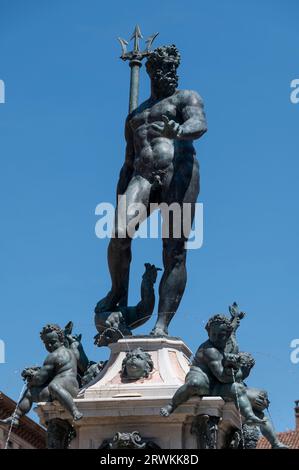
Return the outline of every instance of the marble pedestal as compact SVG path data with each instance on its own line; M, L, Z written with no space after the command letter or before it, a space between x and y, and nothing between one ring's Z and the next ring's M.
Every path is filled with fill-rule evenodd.
M224 448L233 431L240 428L240 418L233 403L226 403L219 397L194 398L182 405L168 418L160 416L160 408L168 403L176 391L184 382L185 376L189 369L191 352L180 338L160 338L144 336L127 338L110 345L111 355L105 367L94 380L81 390L75 402L85 417L73 424L70 415L57 403L39 403L36 409L42 425L46 425L53 420L64 420L73 425L76 435L67 446L72 449L98 448L104 445L109 446L117 433L124 433L128 435L137 431L139 445L156 446L165 449ZM122 361L127 352L139 347L150 354L155 367L148 377L133 381L121 377Z

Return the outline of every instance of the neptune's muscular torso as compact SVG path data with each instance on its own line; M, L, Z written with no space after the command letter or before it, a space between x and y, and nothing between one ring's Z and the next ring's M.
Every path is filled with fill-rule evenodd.
M206 128L202 100L196 92L187 90L177 91L172 95L159 100L149 99L139 106L128 118L129 135L134 152L133 166L135 174L138 174L150 180L152 179L153 175L172 173L173 169L174 159L177 158L177 149L183 150L191 156L195 155L195 150L193 146L193 139L197 138L204 133ZM165 124L164 125L165 115L170 122L175 121L179 126L176 133L161 132Z

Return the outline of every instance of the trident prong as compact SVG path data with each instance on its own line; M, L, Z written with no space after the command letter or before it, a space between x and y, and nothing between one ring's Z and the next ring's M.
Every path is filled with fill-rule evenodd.
M160 33L156 32L158 33L155 33L151 36L145 41L146 43L146 48L144 52L149 53L150 53L150 49L153 42L158 35Z
M134 52L139 52L139 39L143 39L143 38L139 25L136 25L133 33L130 39L130 40L134 39Z
M138 105L139 81L139 70L142 65L142 61L145 57L149 56L151 47L154 40L159 33L152 34L145 42L146 46L145 50L140 51L139 44L139 40L143 38L139 25L136 25L133 33L130 40L134 40L134 46L132 51L128 52L127 49L128 41L118 37L118 41L120 42L122 50L122 54L120 57L123 61L129 60L129 64L131 69L130 90L129 109L130 114Z
M146 47L144 51L140 51L139 44L139 40L143 38L139 25L136 26L130 40L134 40L134 46L132 51L128 52L127 49L128 41L124 40L124 39L119 37L117 38L121 45L122 51L121 59L130 61L135 60L141 60L145 57L149 55L152 44L155 39L159 33L156 33L148 37L149 38L145 41Z
M127 49L128 41L126 41L126 40L119 37L117 38L121 45L122 51L121 59L127 53Z

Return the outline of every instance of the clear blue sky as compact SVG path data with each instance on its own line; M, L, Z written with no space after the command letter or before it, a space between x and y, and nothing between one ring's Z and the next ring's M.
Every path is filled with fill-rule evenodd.
M96 204L103 201L114 202L115 186L124 154L123 126L128 104L129 66L119 60L120 49L116 36L129 37L138 22L145 36L160 31L156 45L175 43L181 51L180 87L198 90L205 102L210 131L196 144L201 167L201 192L199 201L204 203L204 244L202 249L190 252L188 262L189 279L184 298L170 329L171 335L180 335L194 352L206 335L203 326L211 314L218 312L226 313L228 305L235 299L248 314L239 331L240 349L253 352L257 363L249 384L266 388L270 393L274 423L279 430L294 428L293 401L299 398L299 366L290 362L290 341L299 336L298 317L299 304L298 289L298 203L299 189L298 136L299 106L290 103L290 81L299 77L299 3L295 0L185 0L118 1L80 0L38 1L0 0L0 78L6 83L6 104L0 106L0 203L1 225L0 237L1 257L0 267L1 311L0 337L6 342L7 364L0 364L0 389L16 399L22 386L20 373L24 366L43 362L45 352L38 333L45 323L56 322L63 325L72 318L76 331L83 333L83 340L90 357L95 360L107 358L108 350L94 348L93 307L110 287L106 258L107 240L98 240L94 234ZM138 300L143 263L148 261L161 265L161 240L137 240L134 245L130 297L131 304ZM149 95L149 82L143 67L141 77L141 99ZM150 332L154 318L137 332Z

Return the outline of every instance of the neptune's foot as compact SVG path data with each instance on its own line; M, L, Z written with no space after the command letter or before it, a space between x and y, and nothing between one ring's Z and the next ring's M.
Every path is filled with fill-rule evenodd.
M167 327L155 326L153 330L152 330L150 334L153 336L159 337L164 336L162 337L168 336L168 331Z

